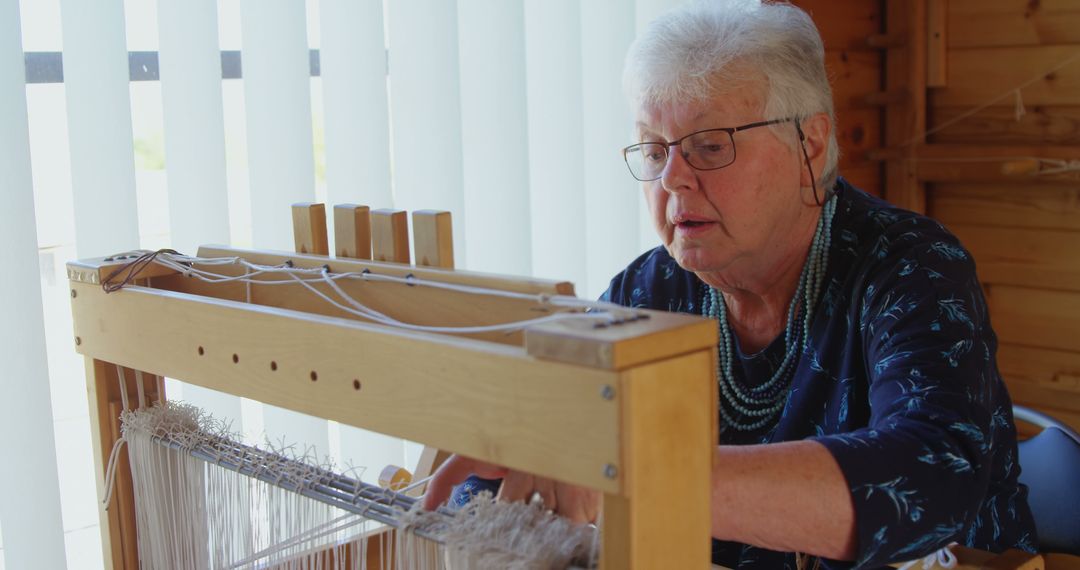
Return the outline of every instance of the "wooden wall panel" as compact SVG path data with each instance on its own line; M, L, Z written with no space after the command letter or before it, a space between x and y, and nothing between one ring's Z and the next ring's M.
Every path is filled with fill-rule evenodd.
M1015 400L1039 406L1080 410L1080 353L1029 347L1010 344L1000 344L998 354L998 366L1001 373L1008 379L1011 392Z
M1080 352L1080 297L1080 293L1068 291L1059 291L1004 285L990 284L986 286L994 328L1001 342L1032 347L1074 352Z
M1039 229L1021 229L951 224L950 228L976 259L978 275L983 282L1041 288L1080 291L1080 242L1080 232Z
M948 51L948 87L931 91L929 102L932 107L947 106L972 107L983 104L999 96L1005 91L1024 83L1043 70L1049 70L1079 53L1077 45L1046 45L1039 46L956 49ZM1025 105L1076 105L1080 89L1080 60L1073 64L1047 74L1040 80L1024 88L1022 95ZM1006 97L996 105L1011 108L1015 103L1012 97Z
M950 48L960 48L980 46L1014 46L1068 43L1080 43L1080 5L1074 0L950 0L948 16L948 43Z
M1031 405L1080 428L1080 182L1062 175L1059 179L1004 174L1000 157L1037 156L1070 160L1080 158L1080 3L1075 0L948 0L946 18L946 86L927 91L927 128L932 132L916 166L919 177L935 182L927 192L927 213L945 223L972 252L990 304L992 322L1001 342L997 361L1016 402ZM967 157L963 162L943 162L943 158ZM1010 91L1024 84L1019 99Z
M882 195L883 175L880 163L866 160L866 151L882 147L882 108L868 106L865 102L867 96L882 90L883 52L869 47L866 39L883 33L883 2L860 0L797 0L795 4L806 10L814 20L822 36L826 51L825 65L830 78L837 117L838 141L841 153L839 173L857 186L876 195Z
M862 109L840 109L836 110L837 120L837 135L841 153L839 164L839 172L852 183L866 191L879 196L882 192L882 171L880 162L869 160L865 154L869 151L881 147L882 131L881 110L874 108L864 108Z
M1070 230L1080 232L1080 183L1068 185L1019 185L951 184L934 186L930 200L930 215L946 222L949 227L958 224L1057 230Z
M1018 117L1014 106L986 108L970 117L959 118L970 111L970 107L947 106L931 109L927 116L932 130L945 126L930 136L930 141L937 143L963 143L975 140L991 144L1043 144L1080 145L1080 105L1025 105L1025 113ZM1016 102L1010 98L1009 103Z
M987 290L993 326L1001 342L997 362L1015 403L1035 407L1080 429L1080 253L1080 183L1062 184L990 184L967 183L935 185L929 193L929 213L946 224L974 255L979 276Z
M855 0L797 0L793 2L808 12L815 22L822 36L827 50L867 49L866 37L882 32L882 14L881 3L877 1Z
M866 108L865 100L866 96L881 90L881 73L882 57L879 51L838 51L828 50L825 59L826 70L833 88L834 103L837 109Z

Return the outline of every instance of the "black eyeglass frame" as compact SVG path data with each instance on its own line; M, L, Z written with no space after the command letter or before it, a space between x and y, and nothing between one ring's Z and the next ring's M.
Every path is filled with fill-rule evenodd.
M732 144L732 157L731 161L721 166L710 168L700 168L690 163L685 152L683 157L691 167L697 170L705 171L722 169L734 163L737 157L737 146L734 140L734 133L760 127L794 121L799 131L800 141L804 137L797 118L793 117L786 118L755 122L735 127L706 129L693 132L671 142L644 141L633 144L622 149L623 157L632 176L637 180L647 182L658 180L663 177L662 170L660 175L654 178L646 179L639 178L634 172L628 157L628 153L645 144L655 144L665 147L665 164L670 155L670 149L674 146L680 146L685 139L708 132L726 132Z

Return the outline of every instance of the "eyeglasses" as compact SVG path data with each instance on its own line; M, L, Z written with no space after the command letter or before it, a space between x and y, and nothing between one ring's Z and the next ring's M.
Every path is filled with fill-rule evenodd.
M669 148L675 146L679 147L683 157L690 166L698 170L714 170L726 167L735 161L736 151L733 134L741 131L795 120L794 117L746 124L739 127L711 129L694 132L672 142L643 142L623 148L623 156L632 175L639 181L652 181L660 179L667 164Z

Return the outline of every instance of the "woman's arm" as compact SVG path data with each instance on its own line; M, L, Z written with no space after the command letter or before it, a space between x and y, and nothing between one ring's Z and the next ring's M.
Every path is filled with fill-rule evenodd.
M716 538L751 544L772 550L801 552L836 560L853 560L857 549L854 507L846 479L830 452L816 441L794 441L773 444L742 446L718 446L715 453L712 481L712 533Z

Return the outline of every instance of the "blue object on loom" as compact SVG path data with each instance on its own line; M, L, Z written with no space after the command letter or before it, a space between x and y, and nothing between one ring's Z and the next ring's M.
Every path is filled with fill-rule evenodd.
M452 509L456 510L466 505L474 496L483 491L488 491L495 495L497 494L502 483L502 479L485 479L472 475L463 482L454 488L449 501L448 506Z

